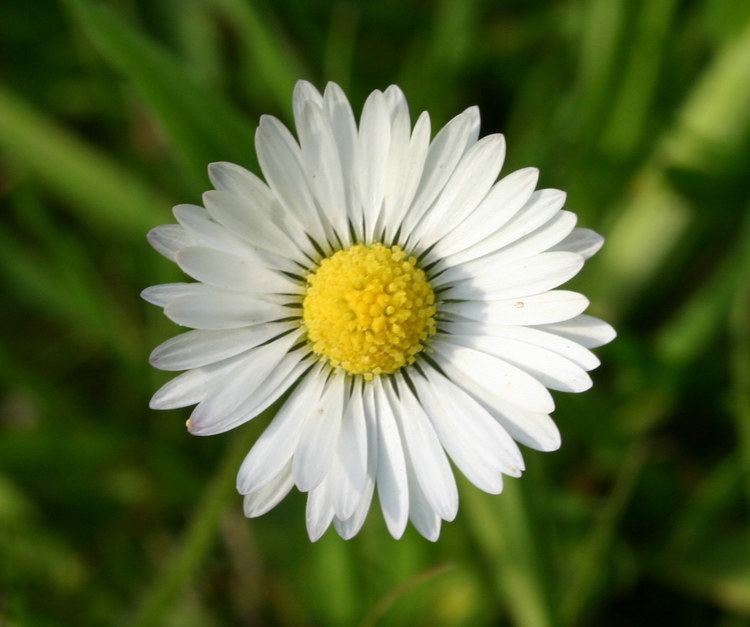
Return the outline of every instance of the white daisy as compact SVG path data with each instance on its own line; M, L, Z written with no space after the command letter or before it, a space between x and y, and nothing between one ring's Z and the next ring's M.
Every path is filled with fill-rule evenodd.
M178 224L158 227L148 234L151 244L197 282L151 286L142 295L178 324L194 329L167 341L152 352L151 363L162 370L186 370L155 393L150 405L158 410L196 405L187 424L191 434L218 434L247 422L287 394L271 423L243 461L237 480L247 516L259 516L278 504L294 486L307 494L307 528L314 541L333 523L340 536L351 539L363 525L376 488L388 531L398 539L409 520L426 539L437 540L441 523L457 516L458 494L449 459L479 489L500 494L504 475L518 477L525 467L516 442L544 452L560 447L560 435L549 414L555 407L548 389L579 393L593 385L587 372L600 364L591 350L616 336L609 324L583 314L589 301L578 293L555 289L575 275L604 241L595 232L575 227L576 215L564 210L565 193L550 189L535 190L539 171L528 167L497 180L506 153L503 135L495 134L479 139L479 111L473 106L454 118L430 141L430 118L425 111L412 127L407 102L398 86L369 94L358 125L340 87L329 82L322 96L309 82L298 82L293 96L298 142L277 118L262 116L255 144L264 180L230 162L210 164L209 175L215 189L203 195L204 206L180 205L173 210Z

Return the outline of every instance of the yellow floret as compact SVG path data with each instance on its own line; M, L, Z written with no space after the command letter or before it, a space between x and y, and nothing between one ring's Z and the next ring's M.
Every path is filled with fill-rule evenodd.
M388 247L378 243L369 246L357 245L337 252L321 262L319 268L308 276L308 287L303 303L303 316L312 350L329 361L332 366L340 366L349 373L362 375L369 380L375 375L393 373L403 366L414 362L424 343L436 331L434 295L423 270L417 267L417 258L408 257L399 246Z

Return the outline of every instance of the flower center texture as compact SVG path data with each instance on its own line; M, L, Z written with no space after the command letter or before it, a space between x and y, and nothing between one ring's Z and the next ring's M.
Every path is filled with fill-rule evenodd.
M423 270L418 268L416 257L408 257L398 245L390 247L378 243L370 245L354 245L322 260L317 270L307 277L308 287L303 303L303 317L313 352L328 359L332 367L340 367L351 374L362 375L369 380L375 375L393 373L403 366L414 362L418 353L423 350L425 341L435 333L435 296Z

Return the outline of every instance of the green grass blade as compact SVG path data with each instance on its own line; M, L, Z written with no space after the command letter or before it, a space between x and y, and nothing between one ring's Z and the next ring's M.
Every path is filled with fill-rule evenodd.
M185 168L189 182L195 191L204 190L207 180L206 167L211 161L226 160L250 166L254 165L252 145L252 129L249 123L239 114L216 92L201 85L189 71L174 56L105 8L85 0L62 0L104 59L114 68L124 74L156 118L171 143L177 158Z

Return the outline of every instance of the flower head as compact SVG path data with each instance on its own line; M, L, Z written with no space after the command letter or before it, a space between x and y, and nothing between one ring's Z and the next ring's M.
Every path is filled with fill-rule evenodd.
M314 541L332 524L345 539L356 534L364 522L376 488L389 532L400 538L409 518L422 535L435 541L442 521L455 518L459 498L449 459L473 483L489 493L500 493L504 475L519 476L525 467L516 442L543 451L558 449L561 436L549 415L555 407L548 389L580 393L592 385L587 372L600 364L590 349L608 342L616 335L609 325L583 313L589 303L582 294L555 289L575 275L604 240L592 231L575 227L576 215L564 210L565 193L536 187L538 171L529 167L498 178L506 150L502 134L479 138L479 111L473 106L454 118L430 140L430 116L422 112L413 127L405 98L396 86L369 95L358 124L340 87L330 82L322 95L310 83L298 82L293 98L298 141L275 117L263 116L256 134L256 149L265 181L237 165L216 162L208 168L215 190L203 194L204 207L180 204L174 211L178 224L158 227L148 234L152 245L196 281L150 287L142 293L174 322L194 329L167 341L152 352L151 364L165 370L186 370L155 393L150 406L163 409L196 405L187 424L191 434L206 435L223 432L249 421L288 393L270 424L244 459L236 481L249 517L270 511L294 486L307 494L307 527Z

